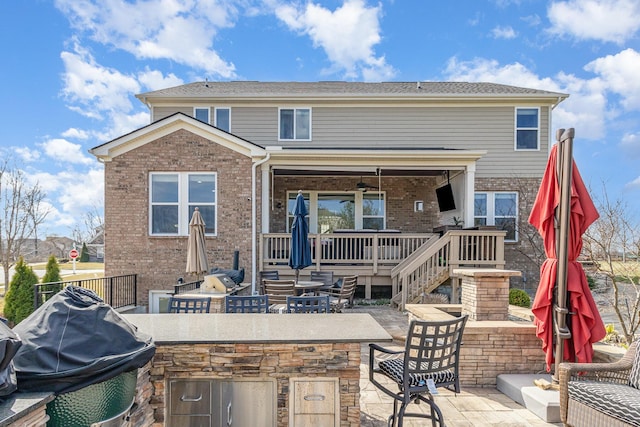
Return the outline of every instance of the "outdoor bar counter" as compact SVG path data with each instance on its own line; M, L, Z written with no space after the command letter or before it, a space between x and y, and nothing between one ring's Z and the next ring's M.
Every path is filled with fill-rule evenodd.
M227 425L233 419L233 425L270 426L302 426L307 425L360 426L359 387L362 342L389 342L393 338L367 313L333 313L329 314L130 314L124 316L143 332L152 336L157 347L155 356L139 374L138 401L141 405L133 420L135 426ZM144 404L145 390L149 390L148 403ZM145 387L145 380L152 387Z

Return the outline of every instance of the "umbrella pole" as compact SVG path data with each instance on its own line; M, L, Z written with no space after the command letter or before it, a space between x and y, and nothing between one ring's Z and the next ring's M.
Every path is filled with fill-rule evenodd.
M572 148L574 133L574 128L566 129L559 129L557 133L559 162L560 202L558 219L558 228L556 244L557 266L556 288L555 323L556 343L555 362L553 380L557 382L557 368L564 358L564 341L571 338L571 333L567 326L567 317L568 312L567 303L567 284L568 250L571 190L572 169L573 163Z

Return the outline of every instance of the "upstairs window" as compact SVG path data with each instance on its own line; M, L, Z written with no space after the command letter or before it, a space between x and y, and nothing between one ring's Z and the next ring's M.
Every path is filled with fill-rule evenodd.
M194 108L194 118L201 121L206 123L210 123L209 119L210 109L208 108L203 108L198 107Z
M214 125L218 128L227 132L231 132L231 109L226 107L215 107L215 123Z
M279 111L279 140L311 140L311 108L281 108Z
M205 222L205 235L216 235L216 213L217 197L216 184L217 178L215 173L169 173L155 172L150 174L150 234L156 236L187 236L189 232L189 222L197 206Z
M517 193L513 192L477 192L474 198L474 226L495 226L497 229L506 231L505 241L513 242L517 241L518 206Z
M515 150L539 150L539 108L516 108L516 119L515 142Z

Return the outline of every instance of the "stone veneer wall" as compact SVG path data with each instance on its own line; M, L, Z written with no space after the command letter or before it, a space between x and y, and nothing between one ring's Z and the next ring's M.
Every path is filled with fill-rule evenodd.
M289 426L289 378L302 377L338 377L340 397L340 426L345 427L360 426L360 356L361 350L361 343L295 344L271 343L270 344L221 344L157 345L156 353L149 365L139 371L139 384L136 402L141 402L132 418L134 427L164 426L166 402L165 395L168 380L182 378L235 379L246 377L255 378L277 378L277 418L279 427Z
M196 276L185 276L185 271L188 236L154 237L149 236L149 173L153 171L160 172L189 172L204 171L217 173L217 236L206 236L208 259L212 267L232 268L234 250L239 250L240 258L239 266L245 268L245 279L251 280L251 159L230 149L184 130L180 130L116 157L113 161L105 163L105 276L138 274L137 291L138 305L148 305L148 291L152 289L171 289L179 277L194 281ZM260 202L257 192L258 219Z

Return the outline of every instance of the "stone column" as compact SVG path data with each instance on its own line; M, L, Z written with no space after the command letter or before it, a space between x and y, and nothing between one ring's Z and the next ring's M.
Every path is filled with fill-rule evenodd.
M512 270L508 270L484 268L459 268L453 270L453 275L461 279L461 298L462 308L461 313L469 315L469 320L486 321L499 321L508 320L509 296L509 278L513 276L521 276L521 272Z

